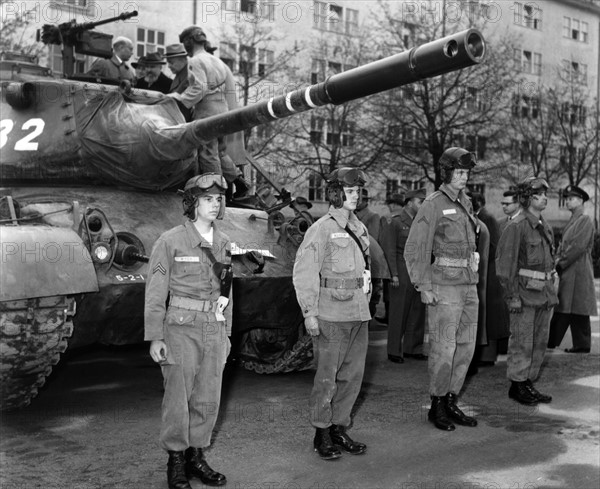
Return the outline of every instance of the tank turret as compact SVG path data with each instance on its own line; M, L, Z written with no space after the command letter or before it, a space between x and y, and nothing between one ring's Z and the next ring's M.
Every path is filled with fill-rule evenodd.
M204 120L186 123L174 100L159 93L85 81L20 74L6 66L9 79L2 81L2 101L0 183L0 232L2 268L0 275L0 397L2 410L27 406L66 349L95 344L122 345L143 341L144 288L148 272L146 258L159 235L183 221L181 199L175 191L195 167L197 146L202 142L328 104L340 104L419 80L478 64L485 58L485 40L477 30L471 29L330 77L324 82ZM286 372L310 367L312 356L311 338L306 335L291 278L296 250L313 218L306 210L298 210L290 194L279 188L283 202L269 209L229 208L219 226L232 240L233 268L233 354L244 367L260 372ZM53 43L59 34L72 45L88 30L71 24L56 29L47 27L45 40ZM277 210L289 204L296 216L288 220Z

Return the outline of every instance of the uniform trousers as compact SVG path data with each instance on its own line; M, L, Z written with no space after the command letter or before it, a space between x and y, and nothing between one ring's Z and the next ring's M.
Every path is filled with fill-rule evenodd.
M567 330L570 325L573 348L591 349L591 329L590 316L555 312L550 323L550 330L548 346L552 348L556 347L560 345Z
M421 301L420 293L408 282L397 288L390 287L389 292L390 303L389 308L388 331L387 354L397 356L403 356L404 353L413 354L423 354L423 348L425 328L425 306Z
M174 313L179 312L181 318L193 318L207 314L173 308L167 314L167 324L165 328L165 341L168 353L166 362L161 363L165 391L162 406L162 422L160 434L160 446L166 450L173 451L183 451L190 447L204 448L209 446L212 432L216 422L219 409L223 369L230 350L230 344L224 323L216 322L200 322L196 320L182 324L169 324L168 317Z
M430 347L428 362L428 370L430 378L430 396L443 396L450 392L458 394L462 387L475 349L478 314L478 298L476 285L439 285L433 284L433 292L437 295L438 301L436 305L428 305L427 309Z
M351 424L351 412L360 391L364 372L368 343L368 321L329 322L319 319L320 334L312 339L317 368L309 403L311 422L315 428L326 428L334 424L347 427Z
M507 376L509 380L517 382L529 380L533 381L538 377L546 349L549 335L549 323L553 308L549 309L545 306L537 307L523 306L521 313L510 313L510 335L508 343L507 370Z

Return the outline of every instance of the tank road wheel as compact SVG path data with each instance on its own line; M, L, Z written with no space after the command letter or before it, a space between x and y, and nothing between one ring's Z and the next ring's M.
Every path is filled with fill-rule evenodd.
M306 370L313 367L313 347L311 337L305 333L303 321L296 330L263 329L259 328L248 331L244 336L242 348L240 354L240 364L245 368L261 374L283 373Z
M59 362L60 354L67 349L67 338L71 336L73 329L72 317L74 313L74 299L61 296L3 302L0 304L0 380L1 386L0 409L9 410L27 406L43 384L54 366Z

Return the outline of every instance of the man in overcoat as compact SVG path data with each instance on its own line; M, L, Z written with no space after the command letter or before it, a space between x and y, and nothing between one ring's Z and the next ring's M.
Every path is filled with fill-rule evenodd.
M97 59L92 65L87 74L100 78L106 78L123 81L124 80L132 81L135 77L135 71L126 63L132 56L134 47L132 41L125 37L120 36L113 40L113 56L109 59Z
M573 347L565 350L569 353L589 353L591 345L591 335L590 316L597 316L597 308L593 277L593 270L591 254L594 236L594 227L590 217L583 213L584 203L589 199L589 195L582 189L576 186L569 185L562 194L566 199L566 205L572 216L564 229L556 260L556 269L560 277L558 296L559 304L555 309L550 328L550 336L548 346L552 348L560 344L567 329L570 325Z
M136 88L157 91L164 94L168 94L173 80L167 76L162 72L162 68L167 64L163 59L161 54L157 52L149 53L143 57L143 63L145 70L144 78L138 80L136 84Z
M427 358L423 353L423 347L425 324L425 305L421 302L420 295L411 282L404 257L404 251L412 223L426 195L426 190L422 189L407 191L405 195L405 205L396 212L392 212L391 219L383 248L390 268L391 276L389 294L390 309L389 314L387 351L389 360L396 363L402 363L404 356L423 360Z

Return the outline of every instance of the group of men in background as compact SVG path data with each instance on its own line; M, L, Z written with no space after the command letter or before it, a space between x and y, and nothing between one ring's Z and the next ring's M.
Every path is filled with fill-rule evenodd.
M131 40L125 37L117 37L113 43L113 56L109 59L97 59L87 73L97 78L130 82L136 88L161 92L175 100L186 122L197 120L224 113L237 107L235 78L229 67L219 58L213 55L216 48L212 47L202 29L196 25L183 30L179 37L180 43L168 45L164 57L160 52L148 53L131 64L135 71L127 63L133 55L134 46ZM198 168L196 173L216 173L224 176L229 184L229 198L243 196L249 188L237 166L245 163L245 152L241 133L237 133L205 142L198 147ZM162 71L165 64L175 76L173 80ZM231 184L235 185L236 193L233 195Z

